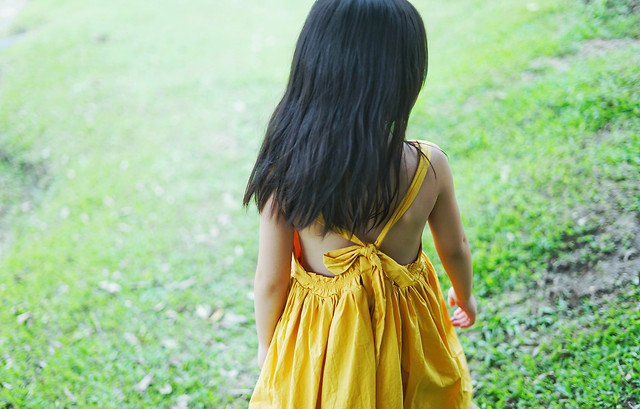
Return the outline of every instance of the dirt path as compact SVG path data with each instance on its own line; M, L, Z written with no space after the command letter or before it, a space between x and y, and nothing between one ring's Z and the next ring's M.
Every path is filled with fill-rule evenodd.
M6 29L13 20L27 3L27 0L0 0L0 30Z

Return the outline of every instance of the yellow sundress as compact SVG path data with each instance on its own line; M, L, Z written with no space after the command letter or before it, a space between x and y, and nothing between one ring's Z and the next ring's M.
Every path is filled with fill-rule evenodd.
M292 266L291 286L283 313L276 327L266 359L249 405L250 409L276 408L281 409L396 409L404 408L439 409L470 408L471 385L465 357L450 319L435 270L422 250L417 260L409 265L401 265L378 249L389 230L411 205L428 171L428 162L422 157L408 191L374 243L366 244L356 237L340 233L356 245L325 253L324 264L336 277L327 277L305 271L294 254ZM422 151L430 158L430 145L421 142Z

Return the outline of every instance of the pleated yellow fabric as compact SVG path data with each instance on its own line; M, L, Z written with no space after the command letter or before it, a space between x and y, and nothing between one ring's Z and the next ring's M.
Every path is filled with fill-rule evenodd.
M266 359L250 403L250 409L276 408L281 409L376 409L425 408L444 409L469 408L471 397L471 385L465 357L449 317L435 270L424 252L410 265L400 265L378 249L386 234L412 203L428 170L428 162L423 157L407 193L382 231L375 243L365 244L356 237L342 234L356 244L324 254L324 264L336 276L331 278L308 272L293 257L291 286L285 308L276 328ZM423 152L430 158L430 145L420 143Z

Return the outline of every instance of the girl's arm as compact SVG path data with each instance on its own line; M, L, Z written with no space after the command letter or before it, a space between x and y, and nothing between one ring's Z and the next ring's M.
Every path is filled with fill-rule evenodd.
M258 259L254 282L254 303L256 324L259 344L258 361L259 366L262 367L268 349L277 323L283 311L289 289L293 243L293 227L282 217L278 217L278 210L274 210L271 198L265 205L260 216L259 243Z
M451 306L455 305L459 307L454 313L452 320L453 325L465 328L474 324L476 316L476 302L472 292L472 265L470 249L463 227L455 195L452 174L446 157L440 148L432 149L433 154L431 160L435 171L438 194L435 205L428 219L437 252L443 266L452 283L453 287L449 292L449 302Z

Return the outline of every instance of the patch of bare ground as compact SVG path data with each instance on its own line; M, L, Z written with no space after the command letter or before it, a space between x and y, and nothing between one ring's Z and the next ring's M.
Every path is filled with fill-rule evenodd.
M41 162L33 162L26 159L14 156L8 153L0 147L0 258L3 254L5 249L11 241L13 234L12 230L7 227L17 212L27 213L32 210L37 199L38 193L48 188L51 180L48 170L45 164Z
M581 299L589 298L596 303L605 295L618 292L629 285L637 285L640 278L640 217L636 212L606 215L601 222L585 241L578 237L566 238L574 242L573 249L550 261L549 268L544 277L539 283L539 287L544 291L545 298L553 303L560 297L564 298L571 305L577 304Z
M26 4L28 0L0 0L0 24L6 23L14 18L18 13Z
M547 306L554 305L561 298L574 306L587 297L597 304L601 303L621 292L629 285L639 285L640 277L640 213L622 208L619 203L627 203L630 195L638 194L638 189L627 183L626 187L614 181L599 178L598 182L601 189L603 200L597 204L586 205L583 209L575 209L573 217L578 227L591 226L579 235L565 238L567 251L550 260L543 278L536 284L536 289ZM603 39L599 38L583 41L575 53L559 57L546 57L533 60L522 76L527 80L533 80L547 72L561 72L571 70L574 61L604 55L611 51L640 46L640 39L625 38L617 39ZM609 131L605 128L599 132L593 142L602 143L608 139ZM512 298L521 302L522 296L514 294Z
M640 212L625 209L617 205L632 195L638 195L637 189L631 184L624 188L614 181L601 181L602 194L607 200L593 207L575 210L573 216L577 226L589 226L579 234L565 238L567 250L548 261L546 270L538 281L524 293L520 292L511 292L502 295L502 309L510 316L525 314L533 317L553 313L560 303L572 308L587 300L594 306L602 306L640 286Z
M27 3L27 0L0 0L0 30L8 26Z
M578 56L585 57L605 55L608 51L632 47L635 46L640 45L640 40L638 39L627 38L611 39L605 39L597 38L584 41L581 45L576 54Z
M524 80L532 81L536 79L541 75L548 72L564 72L568 71L572 68L573 60L578 61L578 59L591 58L604 55L608 52L628 48L640 46L640 39L625 38L615 39L607 39L597 38L583 41L575 53L557 57L543 57L532 60L529 65L521 75Z
M594 169L591 182L598 186L598 195L582 206L569 211L575 226L573 234L564 236L564 247L547 261L546 266L539 279L522 290L503 293L499 298L500 310L509 317L523 316L538 317L554 312L560 304L573 308L587 300L591 306L604 306L640 287L640 212L632 206L635 197L640 196L640 186L637 182L637 169L629 163L616 163L617 172L613 177L602 169ZM610 138L610 130L603 129L590 139L590 143L603 144Z

